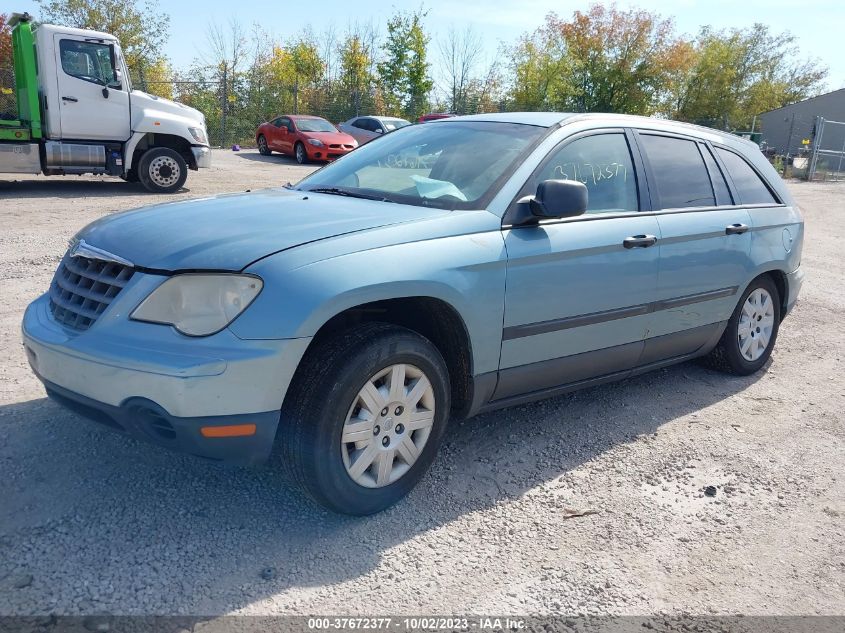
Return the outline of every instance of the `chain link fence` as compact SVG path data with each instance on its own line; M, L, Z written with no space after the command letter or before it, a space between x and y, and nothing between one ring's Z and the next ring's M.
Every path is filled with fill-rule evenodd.
M828 120L820 116L816 118L812 143L808 158L807 175L807 180L845 180L845 122Z
M0 120L16 120L18 115L15 91L14 73L12 68L6 67L0 67Z
M247 147L255 146L255 132L260 124L282 114L308 114L322 117L336 124L358 115L383 113L383 107L377 91L352 89L338 81L325 81L305 87L297 85L263 85L257 80L230 79L225 77L210 81L157 81L138 76L133 78L133 87L196 108L204 114L211 146L226 147L236 144Z

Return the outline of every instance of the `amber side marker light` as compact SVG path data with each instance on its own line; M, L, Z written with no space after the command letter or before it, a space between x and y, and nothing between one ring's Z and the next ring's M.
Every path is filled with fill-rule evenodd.
M248 436L256 434L256 424L242 424L240 425L216 426L211 426L201 427L200 432L205 437L213 438L228 437Z

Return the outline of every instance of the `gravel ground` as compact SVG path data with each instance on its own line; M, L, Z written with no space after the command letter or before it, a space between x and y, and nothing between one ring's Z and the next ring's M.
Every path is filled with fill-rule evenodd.
M845 184L790 184L805 213L807 228L803 262L807 278L799 306L784 323L771 365L756 377L730 377L687 363L630 380L453 424L434 468L407 500L376 517L355 519L331 515L294 493L274 472L233 468L168 452L97 429L45 399L43 388L29 371L19 339L19 324L25 305L46 289L69 237L84 224L105 214L149 203L282 184L308 172L286 159L219 151L213 169L189 175L189 191L171 196L151 196L121 181L88 177L0 179L0 482L0 614L372 614L376 613L699 614L842 614L845 594L845 382L843 378L845 287ZM715 498L703 495L704 486L716 486Z

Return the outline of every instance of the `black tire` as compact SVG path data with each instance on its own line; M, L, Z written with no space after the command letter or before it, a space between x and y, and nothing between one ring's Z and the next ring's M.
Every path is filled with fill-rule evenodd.
M361 516L378 512L396 503L415 486L431 465L446 427L450 405L449 375L444 360L432 343L411 330L383 323L367 323L331 338L309 352L298 370L285 401L274 449L274 462L281 462L293 481L318 502L336 512ZM399 363L409 363L422 370L429 379L435 398L434 421L428 438L412 466L394 482L381 487L367 487L356 482L348 472L343 460L341 437L346 418L365 383L380 371Z
M303 165L308 163L308 158L307 153L305 147L301 142L296 142L294 149L294 155L296 160L299 164Z
M153 147L143 153L139 161L137 171L139 180L146 189L154 193L172 193L182 188L187 178L188 168L186 161L179 153L172 149L163 147Z
M737 375L750 375L760 370L768 360L775 345L779 329L781 308L781 298L776 286L769 275L763 275L752 281L742 295L734 311L718 344L707 356L702 359L704 364L713 369ZM744 305L750 294L759 289L765 290L772 298L774 321L767 347L757 359L752 361L744 357L741 352L739 338L739 328Z
M265 136L263 134L258 136L257 141L259 153L262 155L268 156L272 154L272 150L268 146Z

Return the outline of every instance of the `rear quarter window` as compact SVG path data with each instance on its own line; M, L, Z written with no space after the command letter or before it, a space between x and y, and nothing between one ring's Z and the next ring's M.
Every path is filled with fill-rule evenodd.
M746 160L734 152L720 148L716 148L716 152L725 166L737 192L740 204L775 204L779 203L767 185L753 168L748 164Z

